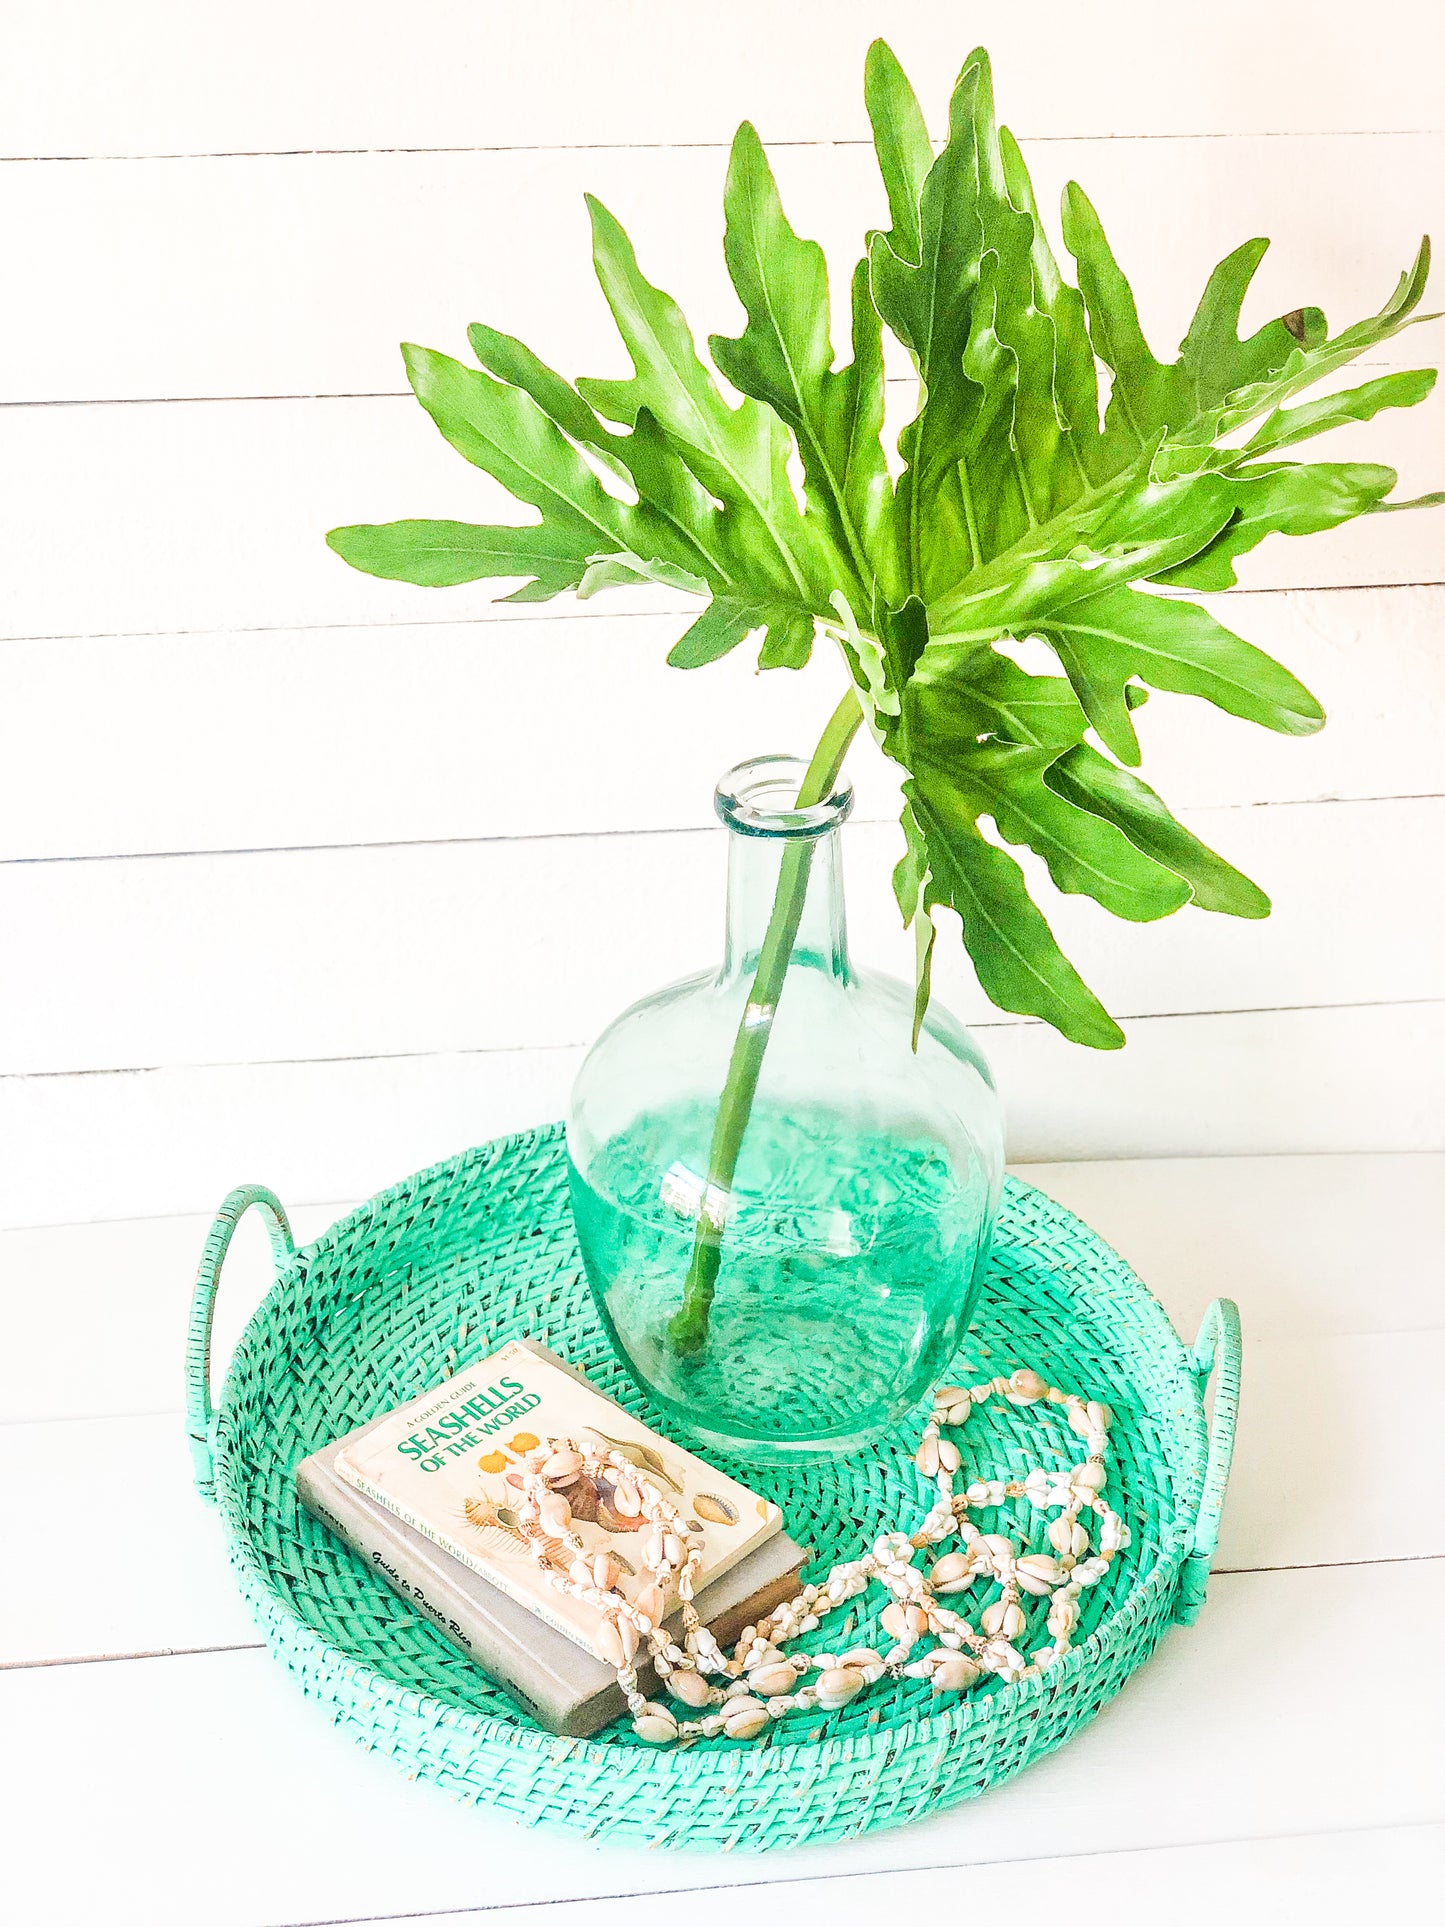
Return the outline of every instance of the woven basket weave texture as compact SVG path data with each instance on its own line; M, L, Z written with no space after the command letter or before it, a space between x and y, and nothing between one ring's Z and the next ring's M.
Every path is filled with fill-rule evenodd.
M531 1336L583 1368L600 1388L653 1425L660 1423L608 1345L584 1281L571 1225L560 1126L488 1143L375 1197L298 1253L277 1200L256 1186L232 1193L212 1230L198 1281L188 1362L190 1429L199 1487L220 1503L237 1578L270 1648L338 1725L411 1772L487 1809L633 1844L717 1849L789 1846L897 1824L983 1791L1059 1744L1110 1699L1175 1619L1192 1619L1202 1599L1227 1473L1238 1379L1238 1323L1227 1300L1214 1306L1192 1353L1124 1262L1065 1209L1011 1178L976 1324L946 1376L967 1383L1028 1363L1065 1388L1114 1407L1109 1495L1132 1529L1132 1546L1082 1599L1083 1623L1072 1654L1043 1677L941 1701L919 1680L875 1688L839 1712L790 1714L762 1745L721 1740L660 1753L619 1725L588 1741L555 1738L532 1725L478 1670L298 1506L291 1472L301 1457L517 1335ZM792 1536L814 1550L816 1568L862 1552L881 1529L912 1528L929 1503L911 1461L921 1420L915 1419L854 1460L797 1467L725 1466L779 1503ZM220 1269L235 1221L252 1204L269 1221L278 1282L245 1331L213 1412L209 1392L210 1328ZM1020 1477L1029 1466L1072 1463L1077 1443L1056 1409L989 1403L960 1437L968 1477ZM876 1586L810 1637L817 1650L889 1643L876 1624L884 1599ZM1020 1500L979 1521L1045 1550L1045 1517ZM1218 1363L1212 1430L1205 1417L1204 1383Z

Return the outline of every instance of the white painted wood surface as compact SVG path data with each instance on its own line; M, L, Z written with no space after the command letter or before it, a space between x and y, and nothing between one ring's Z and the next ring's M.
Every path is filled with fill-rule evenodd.
M540 42L535 14L503 7L414 0L403 32L386 0L252 0L244 32L219 36L186 0L135 0L122 17L104 0L10 0L1 98L5 153L77 155L331 149L726 143L739 119L751 115L769 140L845 141L866 138L859 77L866 45L884 26L938 124L952 77L979 26L946 0L915 0L883 21L869 0L776 8L767 0L734 0L725 17L680 10L668 0L627 0L608 8L586 0L551 0ZM999 9L984 22L997 67L1015 75L1012 115L1020 132L1041 137L1438 130L1445 27L1430 0L1378 0L1363 39L1357 13L1313 0L1215 0L1207 32L1161 20L1153 0L1113 0L1085 11L1067 0L1037 0L1025 15ZM35 83L63 47L63 84Z
M523 616L479 633L466 622L11 642L0 654L0 860L676 829L711 825L714 776L759 747L803 745L815 738L841 684L841 664L761 676L741 649L702 673L670 672L663 660L685 617L611 615L602 601L541 621ZM1178 809L1440 794L1445 766L1437 713L1445 587L1376 591L1239 593L1207 599L1219 619L1285 662L1318 695L1330 722L1307 739L1249 729L1205 704L1158 694L1136 716L1148 773ZM862 743L850 760L857 823L896 816L887 762ZM519 716L545 724L545 748L514 722ZM64 741L56 729L27 727L33 716L64 718Z
M0 920L34 935L0 960L0 1071L50 1072L586 1044L620 1010L655 986L713 964L720 953L727 832L706 830L62 864L11 865L0 876ZM1054 894L1041 860L1027 867L1059 940L1116 1016L1427 1000L1441 986L1445 908L1422 874L1414 837L1445 847L1445 797L1184 813L1189 826L1281 898L1263 923L1185 909L1146 927L1121 923L1088 899ZM913 939L901 928L889 881L903 848L895 822L848 830L849 945L856 962L908 976ZM938 995L968 1023L997 1022L951 933L937 960ZM96 955L105 956L106 998L93 999ZM236 993L217 1000L222 978Z
M90 162L83 165L14 162L0 171L0 225L29 298L0 314L0 400L26 401L405 393L398 342L420 341L470 359L464 329L478 319L518 335L567 375L621 373L627 358L592 271L584 190L600 198L629 228L643 270L678 300L698 339L742 325L722 254L724 154L709 148L675 148L660 168L655 149L615 147ZM1148 144L1150 187L1140 193L1141 141L1027 141L1024 154L1057 247L1059 198L1067 180L1081 179L1133 284L1146 330L1163 352L1183 337L1212 265L1251 233L1276 237L1248 295L1245 330L1306 301L1322 307L1336 328L1379 309L1425 232L1445 230L1445 133L1176 139ZM781 145L774 164L784 204L797 231L822 241L831 263L838 348L846 351L846 285L868 229L887 223L886 199L871 146ZM1428 330L1417 327L1372 350L1374 361L1409 367L1432 355ZM1001 116L1025 80L998 74ZM338 519L353 519L336 477Z
M0 1176L0 1224L33 1225L210 1209L235 1182L257 1178L301 1199L367 1195L476 1141L562 1115L583 1051L575 1047L0 1078L0 1138L8 1147ZM999 1024L979 1031L1003 1092L1014 1159L1142 1157L1445 1149L1438 1067L1445 1052L1445 1002L1196 1015L1136 1020L1127 1049L1096 1058L1078 1051L1041 1024Z
M153 1371L165 1332L176 1342L202 1221L171 1219L5 1234L0 1267L95 1330L112 1369L103 1387L90 1359L49 1375L60 1401L45 1417L27 1400L46 1373L37 1324L16 1334L36 1373L7 1372L0 1404L0 1478L16 1569L42 1578L7 1590L0 1612L0 1715L7 1737L8 1898L27 1927L191 1923L200 1871L224 1859L227 1878L207 1885L208 1918L222 1927L376 1921L401 1914L453 1923L502 1907L605 1925L667 1891L705 1923L744 1903L766 1920L814 1907L845 1923L915 1902L935 1908L1030 1889L1055 1892L1075 1880L1133 1910L1188 1922L1216 1917L1222 1891L1244 1923L1296 1916L1345 1927L1364 1902L1427 1915L1440 1877L1445 1775L1437 1712L1444 1685L1438 1642L1414 1637L1404 1686L1340 1680L1341 1653L1357 1650L1361 1626L1426 1627L1445 1609L1445 1547L1438 1507L1411 1502L1445 1476L1430 1390L1443 1369L1437 1158L1180 1160L1035 1168L1030 1175L1087 1215L1146 1270L1178 1325L1189 1331L1203 1298L1227 1286L1243 1304L1248 1348L1234 1481L1208 1606L1072 1745L984 1799L896 1833L774 1858L647 1855L533 1835L415 1785L335 1733L264 1655L231 1587L217 1520L190 1493L179 1411L179 1342L164 1386ZM218 1361L263 1285L262 1238L244 1224L219 1308ZM96 1503L78 1540L58 1508L123 1465L125 1504ZM118 1382L162 1402L152 1416L98 1418ZM75 1812L87 1815L87 1853L64 1851ZM302 1237L323 1227L330 1208L297 1212ZM1400 1504L1360 1501L1394 1485Z

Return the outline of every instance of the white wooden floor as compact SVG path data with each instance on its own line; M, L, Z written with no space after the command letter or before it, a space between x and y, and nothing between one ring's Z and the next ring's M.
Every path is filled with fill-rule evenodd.
M1233 1487L1209 1605L1071 1746L977 1803L845 1846L765 1857L652 1856L528 1832L452 1803L337 1735L265 1654L232 1590L216 1517L191 1493L179 1409L184 1304L205 1221L176 1217L0 1234L0 1278L34 1323L11 1328L0 1439L7 1578L0 1604L2 1916L17 1927L132 1922L151 1927L253 1927L408 1919L455 1927L494 1910L588 1927L646 1918L864 1921L991 1910L1099 1920L1233 1921L1428 1917L1445 1881L1445 1433L1439 1416L1445 1357L1437 1215L1445 1157L1323 1156L1032 1165L1023 1173L1088 1218L1139 1267L1187 1335L1217 1291L1235 1295L1245 1315L1247 1365ZM261 1241L240 1236L219 1323L233 1334L263 1284ZM298 1233L312 1236L340 1206L298 1210Z

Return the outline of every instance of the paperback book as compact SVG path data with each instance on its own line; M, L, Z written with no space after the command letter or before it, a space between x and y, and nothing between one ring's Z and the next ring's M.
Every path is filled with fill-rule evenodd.
M705 1550L695 1584L700 1594L782 1529L777 1506L650 1429L537 1344L518 1339L351 1438L334 1455L335 1476L591 1654L601 1617L597 1609L549 1586L517 1525L522 1461L544 1441L567 1439L619 1452L649 1478L704 1538ZM648 1580L640 1560L628 1549L647 1522L618 1510L612 1480L585 1474L566 1493L577 1533L587 1551L608 1550L623 1570L622 1593L633 1598Z

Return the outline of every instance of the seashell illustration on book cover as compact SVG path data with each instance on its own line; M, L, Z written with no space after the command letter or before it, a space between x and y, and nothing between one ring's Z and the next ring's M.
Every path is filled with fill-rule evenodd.
M706 1544L697 1589L723 1574L782 1526L778 1507L641 1423L540 1347L518 1339L397 1410L336 1458L336 1471L343 1479L589 1651L601 1617L596 1609L551 1587L516 1525L523 1462L549 1441L571 1440L580 1448L615 1452L657 1486ZM579 1453L557 1452L548 1482L565 1495L587 1558L608 1554L619 1570L623 1593L634 1598L647 1578L628 1541L645 1523L624 1472L588 1474ZM545 1548L545 1562L564 1571L577 1555L560 1540Z

